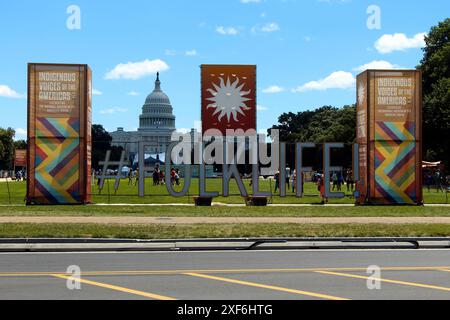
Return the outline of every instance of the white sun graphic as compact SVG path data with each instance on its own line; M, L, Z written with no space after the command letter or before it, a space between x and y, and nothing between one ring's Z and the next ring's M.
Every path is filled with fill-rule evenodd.
M363 82L360 82L358 90L358 101L360 105L363 105L365 101L365 97L366 93L365 86Z
M228 124L233 119L238 122L238 114L245 116L244 110L245 111L252 109L246 105L246 102L253 100L245 97L251 93L251 90L247 91L243 91L245 83L239 84L240 79L236 77L236 79L232 84L228 76L226 83L224 79L220 77L220 85L212 84L215 90L211 89L206 90L214 96L206 99L212 102L207 106L207 110L211 108L215 109L213 116L218 115L218 120L219 122L226 116Z

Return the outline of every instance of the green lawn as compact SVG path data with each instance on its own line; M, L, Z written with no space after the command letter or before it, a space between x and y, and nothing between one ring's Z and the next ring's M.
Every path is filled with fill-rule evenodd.
M159 206L157 207L123 206L32 206L28 207L22 206L16 207L4 206L0 208L0 216L132 216L165 217L267 217L364 217L384 216L382 217L410 217L419 216L423 217L442 216L440 217L450 216L450 207L428 207L406 206L397 206L381 207L377 206L363 207L325 207L321 206L305 207L208 207Z
M286 224L240 224L206 225L202 224L192 225L145 225L98 225L84 224L80 225L64 224L1 224L0 229L0 238L21 238L25 237L34 238L120 238L143 239L177 239L200 238L232 238L255 237L442 237L450 235L450 225L431 224L423 225L392 225L376 224L308 225Z
M358 224L328 225L273 224L169 225L105 225L83 224L79 225L67 224L1 224L0 229L0 238L28 237L32 238L51 237L126 238L157 239L180 238L278 237L356 237L371 236L448 236L450 232L450 225L423 224L415 225ZM197 216L220 217L335 217L379 217L450 216L450 207L418 207L414 206L366 207L329 207L323 206L301 207L232 207L216 206L212 207L158 206L154 207L140 206L23 206L26 186L25 182L11 182L7 183L0 183L0 205L0 216L126 216L193 217ZM110 193L108 197L108 183L102 195L94 194L94 203L153 203L157 204L172 203L192 203L192 196L198 193L197 180L194 179L190 192L191 197L173 198L168 196L164 186L152 186L150 180L146 181L146 194L152 194L141 199L137 195L137 187L128 185L127 180L123 180L117 196L112 193L113 181L109 181ZM320 200L314 184L308 183L306 187L306 197L302 199L295 198L292 193L285 199L274 197L272 203L318 203ZM445 194L425 191L426 203L445 203ZM233 203L244 203L240 195L227 198L217 198L214 202ZM208 183L208 191L221 191L220 180L210 179ZM330 201L335 204L355 203L349 194L345 199ZM261 190L270 191L270 181L263 181ZM231 194L238 194L236 185L232 183ZM8 197L7 187L9 187L10 197ZM9 203L19 206L8 206Z
M192 203L192 196L198 194L198 179L193 179L190 187L189 196L178 198L174 198L168 195L167 191L165 186L153 186L151 179L146 179L146 197L142 198L138 197L138 188L133 185L128 185L128 179L122 180L117 195L114 191L114 180L105 182L105 187L100 195L97 189L97 186L93 186L93 199L95 203L109 203L118 204L122 203L131 204L138 204L153 203L157 204L176 203ZM2 182L0 185L0 204L24 204L26 189L26 183L22 182ZM305 196L297 199L290 189L287 197L282 199L278 196L272 196L271 202L275 204L290 204L313 203L320 203L319 195L315 184L308 182L305 186ZM232 196L227 198L219 197L214 199L215 202L230 203L236 203L243 204L243 199L239 195L237 185L233 182L230 186L230 192ZM446 194L433 191L429 192L425 189L424 194L426 203L431 204L442 204L446 203ZM208 179L207 186L208 191L217 191L221 193L221 179ZM351 204L355 201L348 192L346 198L342 199L330 200L331 204ZM261 183L260 191L269 191L274 188L274 183L264 179ZM250 191L249 180L246 180L246 186ZM346 186L343 190L346 191Z

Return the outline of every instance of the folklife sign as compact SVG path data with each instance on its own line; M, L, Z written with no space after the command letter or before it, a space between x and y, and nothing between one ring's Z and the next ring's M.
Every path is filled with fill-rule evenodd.
M91 165L91 128L92 124L91 107L92 100L91 69L86 65L32 64L28 64L28 168L27 191L27 204L85 204L91 202L91 183L90 179Z
M201 65L201 75L202 129L204 134L209 130L214 129L220 131L224 137L227 130L243 130L244 132L252 129L256 130L256 67L255 65Z
M421 163L422 157L421 139L422 135L422 79L421 72L413 70L395 71L368 70L357 77L357 142L359 146L359 162L360 180L358 184L359 197L356 203L361 204L423 204Z
M15 150L14 155L14 167L27 167L27 150L23 150L17 149L19 150Z

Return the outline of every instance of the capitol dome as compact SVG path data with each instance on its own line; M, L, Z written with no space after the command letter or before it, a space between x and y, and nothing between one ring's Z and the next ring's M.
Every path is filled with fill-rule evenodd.
M155 82L155 88L153 92L148 95L146 99L145 104L166 104L170 106L171 105L169 97L161 90L161 83L159 79L159 72L157 75L157 79Z
M172 133L175 131L175 117L173 114L173 109L169 98L161 89L161 84L158 73L156 78L154 90L148 95L142 108L142 112L139 118L139 127L138 131L125 131L123 127L118 128L115 132L111 132L112 140L112 145L122 147L126 152L132 163L139 151L139 143L145 142L145 152L154 155L158 155L166 151L171 142Z
M158 72L157 77L155 83L155 87L152 93L148 95L142 109L142 114L140 117L140 122L139 131L144 131L160 129L166 129L175 130L175 117L173 114L173 109L169 98L161 89L161 84Z

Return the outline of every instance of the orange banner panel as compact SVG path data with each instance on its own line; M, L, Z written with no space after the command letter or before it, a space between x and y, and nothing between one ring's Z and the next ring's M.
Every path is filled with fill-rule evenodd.
M256 66L252 65L201 65L201 103L202 125L204 134L211 129L218 129L224 136L227 130L236 130L240 129L246 131L251 129L256 130L257 123L256 114L257 103L256 100Z

